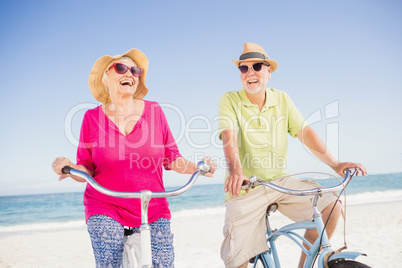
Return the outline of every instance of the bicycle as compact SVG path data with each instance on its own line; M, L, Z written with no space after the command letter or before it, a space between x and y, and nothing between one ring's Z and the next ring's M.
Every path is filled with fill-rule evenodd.
M197 166L197 170L193 174L188 182L182 187L172 191L160 192L152 192L148 190L144 190L140 192L119 192L108 189L100 185L90 176L86 173L67 166L62 169L63 173L77 176L84 179L95 189L104 194L115 197L124 198L140 198L141 202L141 215L140 238L139 240L129 229L125 229L125 237L123 259L123 268L134 268L138 267L145 268L152 268L151 238L150 233L150 226L148 222L148 209L149 201L153 198L162 198L173 197L184 193L192 187L199 175L203 175L209 172L210 167L207 163L200 161Z
M362 255L367 256L363 253L348 251L342 251L345 247L337 251L333 250L330 245L328 236L326 232L324 223L320 212L317 208L318 199L322 194L330 192L336 192L340 190L344 190L357 171L356 169L352 171L347 170L343 181L337 186L325 188L319 188L307 190L294 190L281 187L266 181L262 181L254 176L250 176L248 184L241 187L244 189L250 189L260 185L268 187L285 194L301 196L313 196L312 202L313 218L313 222L299 222L286 225L277 230L273 230L270 225L269 220L270 213L275 212L279 205L275 203L269 205L266 212L267 240L269 250L250 259L248 267L281 268L276 244L276 239L280 237L286 237L295 243L307 256L303 267L313 267L314 263L318 260L317 264L319 268L329 267L330 268L369 268L369 266L359 262L354 261L357 257ZM296 230L306 230L309 229L316 229L319 235L313 244L308 241L301 235L296 232ZM309 249L305 246L308 245Z

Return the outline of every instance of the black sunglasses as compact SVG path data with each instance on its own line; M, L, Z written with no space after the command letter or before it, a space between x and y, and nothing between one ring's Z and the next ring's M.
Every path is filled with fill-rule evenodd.
M271 66L265 63L256 63L251 66L254 71L257 72L261 71L262 67L262 65ZM242 65L238 67L241 73L245 74L248 73L249 69L249 66L245 65Z
M120 74L124 74L129 70L130 70L133 76L138 77L142 74L142 68L136 66L130 67L127 66L121 63L115 63L110 67L113 67L115 69L116 73Z

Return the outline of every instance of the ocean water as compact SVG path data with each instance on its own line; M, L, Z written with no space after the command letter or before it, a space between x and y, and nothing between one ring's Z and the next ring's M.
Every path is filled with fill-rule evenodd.
M82 225L84 220L83 193L59 193L55 194L28 195L14 196L0 196L0 236L5 233L39 229L73 228L75 226ZM349 185L347 189L347 197L348 205L354 205L371 203L376 202L385 202L402 201L402 173L394 173L390 174L370 175L363 177L355 177ZM202 213L207 210L224 207L224 193L222 184L216 184L214 185L196 185L187 192L179 196L168 199L172 212L191 215L193 213ZM318 178L314 177L324 186L332 186L337 184L335 179ZM176 189L173 187L168 187L167 190Z

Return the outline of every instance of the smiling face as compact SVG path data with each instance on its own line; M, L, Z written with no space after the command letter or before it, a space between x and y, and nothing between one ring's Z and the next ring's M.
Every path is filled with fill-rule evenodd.
M118 60L113 61L110 65L111 67L104 73L106 74L102 80L106 87L109 93L112 100L112 102L114 98L128 97L132 98L139 84L139 78L132 75L130 69L127 69L126 73L122 74L117 73L112 65L114 63L121 63L129 67L137 66L131 58L125 57Z
M248 72L243 74L242 72L241 75L241 81L246 93L255 95L256 94L260 94L265 96L265 89L269 80L271 77L271 68L270 66L262 65L262 67L260 71L254 71L252 67L253 64L258 63L257 61L250 61L248 62L242 62L241 61L240 66L245 65L249 67Z

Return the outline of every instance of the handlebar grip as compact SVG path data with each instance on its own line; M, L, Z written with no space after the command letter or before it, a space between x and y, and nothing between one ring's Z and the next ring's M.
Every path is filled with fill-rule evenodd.
M70 172L73 168L69 166L65 166L64 168L63 166L62 173L65 174L70 174Z
M203 161L199 161L197 165L197 167L201 172L201 174L205 175L204 174L209 172L211 168L209 164Z

